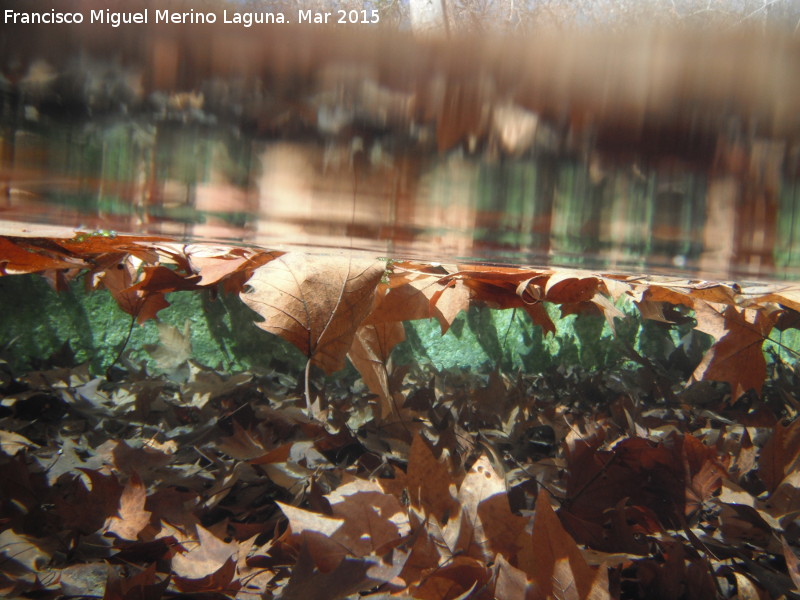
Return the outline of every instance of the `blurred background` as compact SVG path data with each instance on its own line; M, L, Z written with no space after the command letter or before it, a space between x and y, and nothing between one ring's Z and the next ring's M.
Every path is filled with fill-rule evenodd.
M361 2L217 2L64 0L60 2L7 2L0 34L0 232L9 235L69 235L75 230L168 235L179 238L320 251L365 251L376 255L430 260L568 266L631 272L670 272L717 279L798 279L800 275L800 76L800 1L756 1L420 0ZM8 13L76 12L85 16L82 25L11 23ZM148 24L89 23L92 11L148 14ZM156 9L214 16L217 23L155 23ZM283 14L287 23L224 24L225 16L266 13ZM297 23L299 9L332 13L327 26Z

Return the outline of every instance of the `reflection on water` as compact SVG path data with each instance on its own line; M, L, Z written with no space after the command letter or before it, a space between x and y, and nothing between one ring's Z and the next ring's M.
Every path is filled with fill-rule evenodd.
M785 76L794 68L796 53L757 44L740 75L720 59L732 50L710 52L703 60L669 43L646 46L645 58L633 59L610 43L600 59L595 46L576 44L572 52L541 46L535 55L521 54L523 78L509 69L514 48L479 54L485 68L475 68L457 52L403 39L404 58L391 58L398 42L363 38L380 49L375 60L348 37L327 46L313 37L306 40L307 56L282 54L276 41L262 42L237 73L192 43L153 34L147 61L114 70L100 59L59 65L57 54L38 57L34 46L21 64L18 59L3 86L0 220L176 236L186 239L226 240L275 248L294 246L360 249L386 256L435 260L470 259L505 263L550 264L634 271L684 271L711 277L800 278L800 196L797 173L797 83ZM231 57L254 41L220 35L207 38ZM120 40L121 54L138 48L135 38Z
M13 131L13 159L4 161L2 176L7 185L0 215L4 219L58 224L78 229L109 229L201 239L226 240L272 247L301 246L365 249L381 255L443 260L469 258L499 262L570 265L629 270L690 269L712 272L719 276L796 277L800 274L800 201L797 184L772 173L775 195L740 199L740 182L731 177L686 170L643 170L635 166L605 167L575 158L471 156L460 153L421 155L408 152L390 153L378 143L265 141L205 127L126 122L39 128L24 126ZM768 160L772 148L751 148Z

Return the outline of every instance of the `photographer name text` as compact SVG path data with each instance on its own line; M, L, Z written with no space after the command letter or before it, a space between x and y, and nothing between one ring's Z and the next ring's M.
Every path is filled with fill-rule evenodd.
M298 10L294 20L285 12L258 11L254 12L244 12L224 10L222 14L194 10L182 11L144 9L132 12L113 11L109 9L69 12L54 10L35 12L24 12L7 9L3 11L5 25L22 24L64 25L86 23L110 26L116 28L124 25L165 24L229 24L248 28L255 25L286 24L292 23L305 24L373 25L379 23L380 16L377 10L373 9L324 11Z

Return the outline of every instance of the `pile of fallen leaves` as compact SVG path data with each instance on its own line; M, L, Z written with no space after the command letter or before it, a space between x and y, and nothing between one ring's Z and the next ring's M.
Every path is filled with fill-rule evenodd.
M288 373L226 375L191 363L185 381L149 376L133 367L99 377L78 364L22 374L2 370L0 417L0 590L5 597L192 598L586 598L774 598L796 595L800 574L794 548L800 546L796 517L800 510L800 426L797 415L800 372L777 358L768 366L761 348L773 329L797 327L800 292L793 286L740 287L736 285L555 270L469 266L458 267L273 253L247 248L179 244L164 239L81 235L71 240L0 238L1 274L41 272L59 290L80 273L89 289L107 288L125 312L142 322L166 306L165 293L220 285L236 293L263 318L259 326L292 342L316 365L330 373L352 360L369 390L334 389L325 397ZM599 374L563 369L537 377L432 372L427 368L393 369L389 357L407 319L437 318L445 332L458 313L473 304L522 310L547 332L555 329L544 303L559 304L562 314L603 313L612 329L625 300L635 303L643 317L669 325L690 320L716 340L687 381L662 382L659 394L643 394L636 384L612 385ZM633 354L644 374L657 372L649 358ZM763 386L769 388L769 403L758 398Z

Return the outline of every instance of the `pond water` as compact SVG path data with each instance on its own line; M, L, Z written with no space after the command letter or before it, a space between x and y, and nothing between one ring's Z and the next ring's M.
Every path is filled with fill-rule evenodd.
M0 217L5 233L43 234L45 225L77 230L162 234L186 240L222 241L280 249L299 247L313 251L360 250L381 256L430 260L566 266L639 273L668 272L715 279L797 279L800 274L800 190L798 186L797 99L792 42L760 39L703 41L693 37L625 38L552 43L526 40L519 44L438 43L402 35L282 29L266 42L250 31L235 36L221 28L204 29L203 43L188 28L120 30L118 39L97 28L45 40L44 30L21 25L3 33L0 43L8 52L3 83ZM305 52L288 55L280 45L292 38Z

